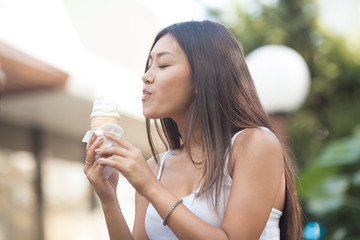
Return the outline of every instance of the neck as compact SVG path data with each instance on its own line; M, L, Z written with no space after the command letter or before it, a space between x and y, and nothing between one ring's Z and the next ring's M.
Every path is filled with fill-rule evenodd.
M174 121L176 122L183 141L183 145L179 150L182 152L186 152L191 153L191 157L192 156L194 161L196 162L201 161L202 157L201 133L199 127L195 127L190 136L187 135L188 131L188 126L187 122L183 121ZM191 142L186 142L189 141Z

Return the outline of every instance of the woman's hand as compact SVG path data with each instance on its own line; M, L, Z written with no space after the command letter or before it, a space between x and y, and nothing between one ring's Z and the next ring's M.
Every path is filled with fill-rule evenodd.
M105 148L100 148L95 150L95 152L102 155L102 157L98 159L99 163L104 166L105 165L110 166L120 171L123 175L137 191L137 192L146 197L151 191L151 187L156 185L158 182L156 178L147 163L140 149L137 148L127 141L109 133L104 133L105 137L109 139L118 144L118 146L114 146Z
M102 173L104 166L100 164L98 160L96 160L96 149L100 149L99 147L101 146L104 140L104 137L97 137L94 133L88 144L86 148L86 156L84 172L92 185L94 190L99 197L101 201L117 201L116 190L119 177L119 173L116 171L113 172L111 176L107 179L103 177Z

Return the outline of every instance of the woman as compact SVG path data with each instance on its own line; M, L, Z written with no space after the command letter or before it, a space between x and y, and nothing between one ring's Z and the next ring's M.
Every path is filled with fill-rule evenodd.
M140 150L124 139L118 139L110 134L104 135L120 145L102 149L98 148L103 140L94 136L87 147L86 165L84 171L100 199L111 239L292 239L301 239L301 224L300 209L297 197L291 164L276 136L271 131L270 122L261 105L239 44L229 30L221 24L208 21L198 22L192 21L172 25L161 31L156 37L151 49L143 78L143 113L146 118L149 140L154 156L146 162ZM104 166L112 166L124 175L136 190L136 211L132 234L125 221L117 200L116 191L118 172L114 173L108 180L102 178L101 171ZM158 131L169 151L158 155L154 146L150 130L150 119L155 120ZM96 152L104 156L97 160L93 159Z

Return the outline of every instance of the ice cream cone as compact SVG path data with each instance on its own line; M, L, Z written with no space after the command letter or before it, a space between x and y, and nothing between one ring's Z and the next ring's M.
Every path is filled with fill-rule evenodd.
M117 109L117 104L106 99L102 97L98 97L100 98L95 99L93 106L92 112L90 116L91 122L91 128L94 134L98 137L103 136L105 131L112 133L121 138L123 131L119 124L120 116ZM104 178L106 179L110 177L114 170L115 169L109 166L105 166L102 172ZM117 143L114 142L104 137L104 141L100 147L100 148L105 147L110 147ZM95 154L95 159L98 159L101 155L98 153ZM115 125L105 125L109 123L113 124Z
M118 117L110 116L95 116L91 118L91 128L92 130L96 130L101 127L107 123L111 123L114 124L119 125L119 119Z

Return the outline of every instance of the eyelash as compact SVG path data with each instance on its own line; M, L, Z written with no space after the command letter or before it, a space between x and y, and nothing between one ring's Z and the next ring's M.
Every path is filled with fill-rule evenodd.
M158 67L162 69L169 67L171 65L159 65ZM148 66L145 71L146 72L152 67L150 66Z

